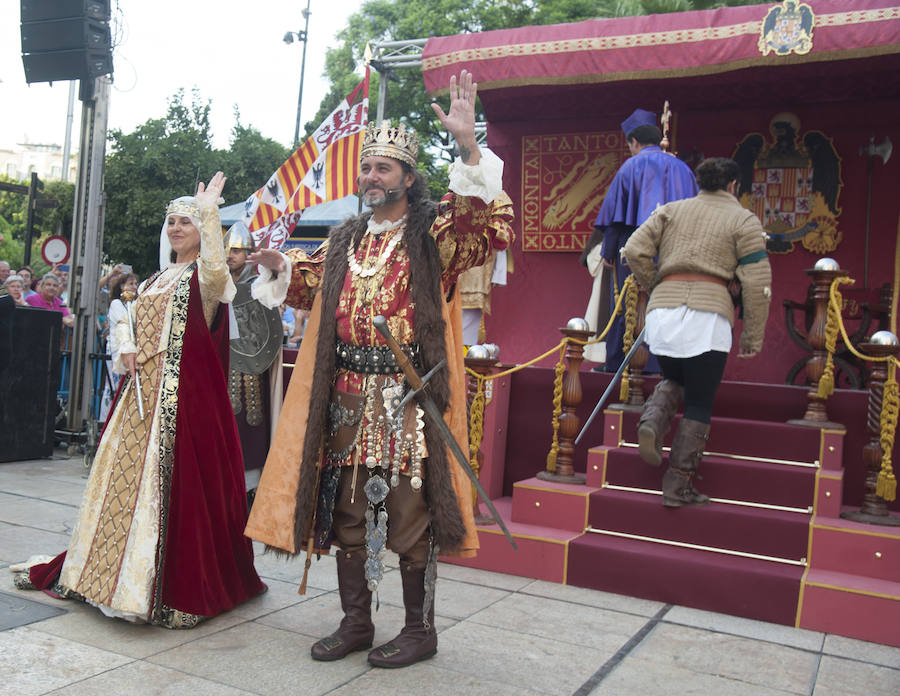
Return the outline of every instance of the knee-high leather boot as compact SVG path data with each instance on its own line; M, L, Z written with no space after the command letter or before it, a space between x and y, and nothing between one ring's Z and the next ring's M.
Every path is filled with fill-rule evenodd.
M698 421L682 418L676 431L669 459L669 468L664 474L662 483L663 505L667 507L674 507L704 505L709 502L709 497L696 490L691 483L691 479L697 471L708 436L710 425Z
M310 650L313 659L323 661L332 661L341 659L352 652L367 649L372 646L374 634L374 626L371 620L372 593L368 588L364 570L365 558L365 550L349 552L340 549L336 558L340 600L344 616L337 631L315 643Z
M414 568L412 564L401 561L401 573L405 614L405 624L399 635L387 643L374 649L369 653L368 660L372 665L387 668L395 668L404 667L429 658L437 653L437 634L434 625L434 604L432 600L426 612L423 605L425 598L425 569Z
M671 425L672 420L683 398L684 390L682 386L672 380L665 379L658 383L650 397L645 403L638 425L638 438L640 455L645 462L653 466L659 466L662 462L662 448L663 440Z

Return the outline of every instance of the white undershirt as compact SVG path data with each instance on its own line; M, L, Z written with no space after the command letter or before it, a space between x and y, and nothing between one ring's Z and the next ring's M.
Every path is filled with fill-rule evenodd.
M646 331L645 340L653 354L677 358L687 358L697 356L709 351L729 352L732 345L732 328L728 320L718 313L694 310L683 305L675 308L656 308L648 313L645 321Z

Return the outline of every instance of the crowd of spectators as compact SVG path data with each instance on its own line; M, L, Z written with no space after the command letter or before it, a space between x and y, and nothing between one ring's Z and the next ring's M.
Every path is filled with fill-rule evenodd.
M39 291L26 298L26 302L31 306L47 310L61 312L63 316L62 322L64 326L70 327L74 326L74 318L68 308L59 296L61 291L61 286L59 277L52 272L47 272L41 279L39 286Z
M25 285L23 277L17 274L9 274L5 279L3 286L7 292L13 299L16 306L28 306L25 297L24 291Z
M30 307L59 312L63 315L63 325L71 328L74 324L74 317L68 307L69 294L68 285L70 267L64 264L53 265L52 270L36 280L34 270L30 265L24 265L14 272L9 262L0 259L0 294L8 294L16 306ZM117 264L99 280L99 294L97 311L98 333L101 344L105 343L109 332L109 306L114 298L118 304L118 316L123 316L124 306L119 298L124 287L136 292L138 277L131 272L131 265Z

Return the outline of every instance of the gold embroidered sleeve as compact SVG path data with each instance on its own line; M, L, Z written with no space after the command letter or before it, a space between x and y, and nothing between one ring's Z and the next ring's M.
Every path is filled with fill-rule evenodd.
M198 262L198 279L205 312L209 318L219 302L229 302L234 298L235 288L227 265L223 234L217 207L211 206L200 210L200 229L201 241Z
M477 197L468 197L447 193L439 204L439 213L430 231L438 249L442 268L442 277L445 287L452 285L463 271L485 264L493 250L504 250L513 240L514 235L511 223L514 217L512 202L506 194L502 192L492 203L487 204Z
M291 279L285 302L288 306L299 309L311 309L314 295L321 285L327 254L328 242L327 240L311 254L298 249L293 249L283 252L291 260Z

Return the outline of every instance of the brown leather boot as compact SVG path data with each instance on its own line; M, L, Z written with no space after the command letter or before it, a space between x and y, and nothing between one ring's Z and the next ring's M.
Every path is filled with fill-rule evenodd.
M663 505L667 507L695 506L708 504L710 498L696 490L690 480L697 471L710 428L709 424L693 420L682 418L676 431L669 459L669 467L662 479Z
M645 403L638 425L638 438L640 455L645 462L653 466L659 466L662 462L662 449L663 439L669 429L676 412L683 398L684 391L683 387L672 380L665 379L658 383L650 397Z
M406 563L401 563L401 573L405 611L405 625L398 636L387 643L372 650L368 656L368 660L372 665L385 668L398 668L407 666L434 656L437 651L437 634L434 625L434 609L433 600L426 614L423 610L425 595L424 579L425 569L416 569Z
M315 643L311 649L311 658L321 661L332 661L344 658L349 653L370 648L373 642L374 626L371 620L371 610L372 594L368 588L364 569L365 551L347 552L341 549L336 556L340 600L344 616L337 631Z

